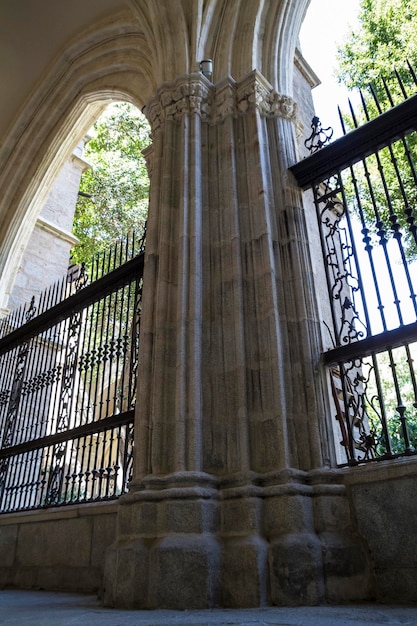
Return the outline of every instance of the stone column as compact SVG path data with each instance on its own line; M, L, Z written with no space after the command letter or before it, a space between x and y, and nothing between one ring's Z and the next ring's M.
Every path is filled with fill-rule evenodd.
M220 547L216 534L218 493L216 477L205 471L203 459L203 402L202 393L203 331L203 208L207 201L203 194L203 127L208 125L208 109L213 86L198 73L160 88L157 96L147 107L146 112L152 124L153 142L151 161L151 189L147 236L141 340L138 410L135 439L136 452L135 475L129 495L121 502L117 543L109 554L105 587L105 603L122 606L187 608L212 606L217 603Z
M325 580L321 538L316 534L314 496L325 491L321 474L318 488L312 484L311 471L327 464L320 382L317 372L320 337L302 196L286 167L297 160L295 135L296 107L292 100L275 92L256 70L237 84L230 78L215 86L197 73L163 86L145 109L153 128L151 191L144 282L138 403L135 442L136 454L135 475L128 495L120 500L118 539L108 553L103 596L106 604L129 607L199 608L218 605L239 607L267 604L314 604L325 598ZM320 532L326 531L322 516Z

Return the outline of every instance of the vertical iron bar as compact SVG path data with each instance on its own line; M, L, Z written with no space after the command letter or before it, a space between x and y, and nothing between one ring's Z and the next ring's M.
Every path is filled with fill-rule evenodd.
M414 401L413 405L417 410L417 382L416 373L413 364L413 359L411 353L409 344L407 343L405 346L407 361L409 369L410 375L413 391L414 397Z
M381 423L382 429L384 436L385 441L386 453L389 456L393 456L391 440L389 433L388 426L388 422L386 412L384 396L379 366L375 353L372 353L372 360L377 390L377 395L379 400L379 404L381 412Z
M365 171L365 175L367 182L376 219L375 225L377 229L377 234L380 240L379 243L382 247L388 272L398 317L400 326L403 325L403 319L396 284L394 277L391 263L387 248L388 241L386 236L386 232L384 228L384 224L379 213L375 196L373 190L371 178L366 164L366 160L363 161ZM379 173L385 189L389 193L385 180L383 168L378 154L376 152ZM390 212L391 210L391 203L389 202ZM399 241L400 249L402 244ZM390 218L393 214L391 212ZM388 194L387 201L389 198Z
M387 83L385 77L382 76L382 82L384 86L385 91L388 98L389 104L390 102L391 107L394 107L395 105L391 92Z
M102 394L102 406L105 407L104 413L104 417L110 416L110 397L112 381L112 370L115 353L115 338L116 314L118 291L114 293L110 294L106 300L108 308L106 316L106 329L105 333L106 337L106 349L104 354L102 383L101 396ZM105 379L105 373L107 369L107 382Z
M86 440L86 445L88 448L88 453L86 466L85 477L85 485L86 499L90 500L93 497L91 496L92 490L91 486L93 474L92 473L92 455L93 441L92 439L93 435L88 435L88 445ZM91 485L90 482L90 476L91 478Z
M103 334L105 325L106 313L106 305L107 297L103 297L100 302L100 318L98 319L99 331L99 342L97 352L97 374L95 386L94 400L93 404L94 408L94 421L101 419L102 403L103 405L102 396L102 389L104 374L104 364L107 346L103 345Z
M350 166L350 176L353 184L356 203L359 213L360 220L362 228L361 232L364 249L367 253L372 276L380 314L384 330L388 329L387 328L382 300L377 278L376 266L373 257L373 248L369 234L370 232L365 219L365 215L361 200L361 196L353 166ZM354 256L360 289L363 307L365 316L367 332L370 336L372 327L370 316L368 310L368 305L364 289L364 284L362 278L361 272L355 245L355 240L350 219L347 200L343 188L344 203L346 210L346 216L348 221L350 236L354 252Z
M85 464L86 442L86 436L82 436L82 445L80 446L81 450L81 456L79 461L78 482L78 497L77 501L86 500L86 492L83 498L83 492L82 488L83 486L84 472Z
M417 299L409 272L408 268L408 264L401 241L401 234L398 229L397 224L397 218L394 211L391 209L392 205L390 204L390 219L398 244L402 260L402 264L406 274L407 281L410 291L410 296L412 300L415 311L417 312ZM395 173L399 184L405 207L404 211L408 219L407 220L410 225L410 231L413 233L417 244L417 226L413 230L414 220L406 192L398 166L397 160L394 153L391 145L388 146L391 161L394 167ZM412 158L405 138L403 136L402 142L412 173L415 184L417 187L417 174L414 163ZM371 91L377 106L379 106L376 92ZM387 198L391 196L388 191ZM380 113L382 111L378 109Z
M410 443L407 425L407 420L405 416L406 408L403 402L399 383L397 374L396 365L391 348L388 352L395 390L397 402L397 406L396 409L399 415L401 426L403 438L405 446L405 452L409 454L412 450Z
M408 59L406 61L408 68L410 74L413 80L416 87L417 87L417 77L413 68Z
M399 73L397 69L394 68L394 73L396 77L398 83L400 87L401 92L403 96L404 100L408 99L408 95L405 88L404 84Z
M127 406L128 409L134 408L136 401L137 379L138 374L139 342L141 317L142 297L142 279L138 277L134 284L129 285L129 295L133 292L132 315L130 326L130 355L129 362L125 358L126 365L124 371L129 367ZM126 340L129 340L128 328L126 330ZM134 427L132 425L132 437ZM123 383L122 389L125 387Z
M115 437L114 428L106 431L109 437L109 441L107 453L107 457L106 476L106 482L105 489L104 498L108 499L110 495L109 490L110 492L110 481L114 480L113 467L113 457L114 435Z
M101 300L95 302L91 309L91 319L93 324L92 341L92 345L90 353L90 357L88 362L89 368L89 376L87 396L87 421L94 421L95 406L94 401L94 397L96 381L94 372L96 365L98 362L98 355L97 342L100 314ZM87 376L87 370L86 372L86 378Z

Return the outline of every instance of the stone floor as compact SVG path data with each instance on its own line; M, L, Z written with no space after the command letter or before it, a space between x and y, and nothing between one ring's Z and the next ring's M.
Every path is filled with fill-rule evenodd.
M154 611L125 611L102 608L96 597L85 595L36 591L2 590L0 594L0 625L9 626L75 626L79 625L98 626L169 626L173 625L204 626L234 625L247 626L361 626L369 625L400 626L417 625L417 607L374 605L360 605L251 609L231 610L225 609L181 611L162 610Z

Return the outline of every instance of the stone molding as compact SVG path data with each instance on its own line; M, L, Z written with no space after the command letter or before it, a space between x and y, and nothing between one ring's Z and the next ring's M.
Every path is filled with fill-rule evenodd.
M169 120L180 121L185 114L198 114L203 121L213 124L223 121L226 117L237 117L246 113L251 110L258 110L263 116L284 118L296 122L297 118L297 106L294 100L288 96L277 93L270 84L258 71L254 70L250 75L238 83L231 78L227 78L217 85L214 85L199 73L191 74L180 78L175 82L162 85L157 94L144 108L146 114L150 122L154 135L156 135L164 122Z
M296 47L295 51L294 60L295 65L299 70L308 83L312 90L313 89L321 84L321 80L314 71L304 57L300 49Z
M393 464L391 460L378 461L378 463L366 463L360 466L348 467L344 467L339 470L345 484L350 487L387 481L391 481L398 480L406 478L416 480L417 476L417 457L409 457L397 458Z
M0 517L0 527L7 526L25 524L31 524L41 522L51 522L72 519L78 519L95 516L100 516L118 513L118 501L114 501L100 502L80 505L78 504L61 507L9 513L3 513Z
M280 496L345 496L346 488L343 482L344 477L339 470L332 470L324 468L307 472L294 468L287 468L266 474L261 474L254 472L240 473L226 478L222 478L203 472L177 472L162 476L148 476L130 483L129 492L118 499L121 505L142 501L158 501L167 499L201 499L224 500L258 497L264 498Z
M71 157L71 160L79 170L83 173L92 167L91 163L86 160L85 158L74 153L73 153Z
M79 240L71 233L57 226L48 220L40 216L36 219L36 226L41 229L59 239L68 243L72 246L77 244Z
M153 168L153 161L154 147L152 142L151 144L142 150L142 154L145 159L148 175L150 179L152 178Z

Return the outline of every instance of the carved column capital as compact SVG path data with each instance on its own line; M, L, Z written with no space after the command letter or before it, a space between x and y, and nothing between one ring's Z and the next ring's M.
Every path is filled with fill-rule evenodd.
M158 134L162 123L167 120L179 120L186 114L198 114L202 120L214 125L228 117L235 117L242 115L251 110L259 110L262 115L269 117L280 117L296 122L297 108L295 101L290 97L277 93L263 76L259 72L255 71L238 84L231 78L226 79L217 85L213 85L199 73L179 78L175 83L167 83L161 86L156 95L146 106L146 114L151 124L154 137Z
M296 121L297 111L297 106L294 100L288 96L283 95L276 92L265 78L258 72L255 69L249 76L238 84L236 88L237 109L240 115L251 109L258 109L264 115L268 117L279 117L293 121Z
M236 82L229 78L224 80L215 87L215 96L211 112L211 122L216 123L223 120L228 117L234 117L237 115L236 98Z
M167 120L178 120L186 114L197 114L203 119L208 119L213 98L212 93L212 85L200 74L193 74L180 78L173 83L167 83L160 87L155 97L146 106L145 111L151 125L153 134L157 134L160 129L162 123Z

